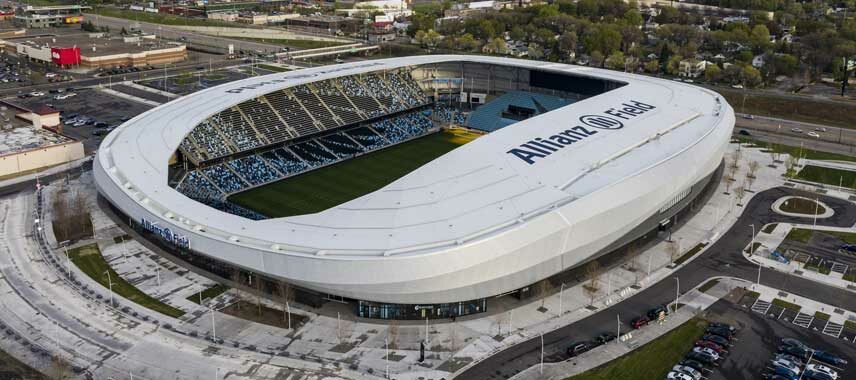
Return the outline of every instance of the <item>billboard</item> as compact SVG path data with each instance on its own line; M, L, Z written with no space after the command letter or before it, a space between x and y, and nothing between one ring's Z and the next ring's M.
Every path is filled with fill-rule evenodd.
M51 58L52 62L56 64L61 66L79 64L81 59L81 53L79 47L66 48L60 48L52 47L51 50Z

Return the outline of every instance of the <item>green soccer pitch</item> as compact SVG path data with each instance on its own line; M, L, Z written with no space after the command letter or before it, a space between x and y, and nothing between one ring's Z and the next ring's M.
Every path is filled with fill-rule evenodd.
M316 213L375 191L442 155L480 136L479 134L461 130L445 130L439 132L335 164L229 196L228 201L273 218Z

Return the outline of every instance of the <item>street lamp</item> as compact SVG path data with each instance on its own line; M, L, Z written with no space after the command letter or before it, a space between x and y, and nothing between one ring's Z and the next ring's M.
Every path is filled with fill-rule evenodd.
M754 224L753 224L748 225L752 228L752 232L750 244L749 249L750 256L751 255L754 253L754 244L755 232L755 228Z
M540 366L540 374L543 375L544 355L544 345L543 332L541 332L540 335L541 347Z
M680 284L679 277L674 277L676 281L676 291L675 304L674 311L676 314L678 307L678 302L680 291Z
M109 270L108 270L104 272L107 274L108 280L108 284L110 295L110 304L112 308L114 305L114 300L112 288L112 282Z
M559 308L559 316L561 316L563 312L563 292L565 285L565 283L563 282L560 287L560 291Z

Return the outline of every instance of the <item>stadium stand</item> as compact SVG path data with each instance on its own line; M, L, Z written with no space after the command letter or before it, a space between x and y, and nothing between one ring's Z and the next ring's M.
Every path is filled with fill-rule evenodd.
M387 141L381 136L372 130L366 127L359 127L346 132L344 133L363 146L368 150L373 150L381 147L387 144Z
M339 134L332 134L317 139L318 141L339 157L346 157L356 155L356 154L365 152L365 148L346 136Z
M222 164L219 164L202 169L202 173L219 188L223 192L228 194L229 193L235 192L247 187L247 184L240 178Z
M227 164L237 174L252 185L257 185L269 182L277 179L281 176L276 171L276 170L267 165L262 159L254 155L229 161Z
M561 98L555 96L537 93L518 91L512 91L504 94L481 106L469 115L467 126L474 129L491 132L512 124L520 120L508 117L508 112L511 106L532 111L531 117L550 111L572 103L572 100Z

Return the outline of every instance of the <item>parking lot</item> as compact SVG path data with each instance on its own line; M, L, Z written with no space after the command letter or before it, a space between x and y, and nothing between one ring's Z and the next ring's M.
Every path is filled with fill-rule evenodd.
M837 368L839 379L856 379L856 366L852 365L856 344L852 343L856 335L856 331L844 327L840 332L830 330L827 322L819 318L775 305L759 305L754 297L747 295L742 298L738 304L717 302L708 310L709 318L720 320L731 324L741 329L736 342L730 349L730 353L719 364L719 368L708 376L710 380L743 379L762 379L764 373L770 371L770 362L774 357L783 338L795 338L812 348L827 351L851 361L849 366Z
M856 255L839 249L845 242L839 237L819 231L815 231L807 242L785 239L777 249L788 260L795 261L815 267L826 273L839 273L843 274L851 272L856 268Z
M104 123L111 127L121 124L122 122L151 108L151 106L116 97L94 89L87 88L73 89L70 93L74 93L78 95L59 100L55 99L56 93L47 93L43 96L23 98L12 97L6 100L30 109L41 105L47 105L62 112L63 116L75 114L93 119L91 123L76 127L65 124L64 133L71 137L84 141L85 151L90 152L97 148L103 136L93 136L96 123Z

